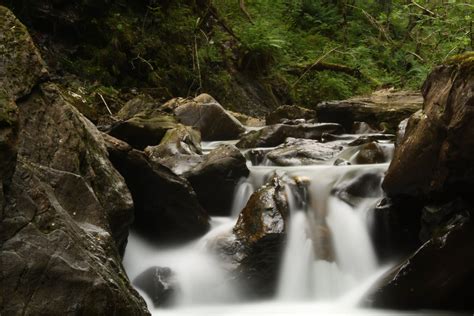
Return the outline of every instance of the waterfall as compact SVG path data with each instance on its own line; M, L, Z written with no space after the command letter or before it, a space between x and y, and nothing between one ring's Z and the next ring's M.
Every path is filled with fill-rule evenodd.
M148 244L131 233L124 261L124 265L131 280L151 266L172 267L179 284L179 291L173 310L153 309L151 302L147 301L154 314L188 315L231 314L273 315L274 310L290 311L294 314L331 314L335 311L345 314L367 314L366 310L353 308L383 269L378 265L369 234L371 219L369 212L380 197L381 190L371 192L368 197L357 197L352 201L345 201L333 191L348 181L369 173L383 174L389 164L333 166L332 163L307 166L281 167L267 165L253 166L248 162L250 174L236 185L230 216L212 219L212 229L202 238L182 246L159 247ZM220 242L234 238L232 231L239 213L245 206L251 195L275 172L289 178L305 179L307 185L299 192L287 185L286 190L290 212L285 248L283 252L276 297L264 303L242 303L242 293L236 282L231 282L233 277L220 258L208 251ZM352 147L340 154L350 160L357 152ZM204 151L216 147L220 142L204 143Z

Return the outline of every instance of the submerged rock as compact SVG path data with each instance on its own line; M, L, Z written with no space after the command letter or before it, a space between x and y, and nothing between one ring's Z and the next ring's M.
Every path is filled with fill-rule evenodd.
M386 126L389 132L394 132L401 121L417 111L422 107L423 100L420 94L415 92L384 90L380 90L367 97L355 97L347 100L339 101L329 101L318 104L316 111L320 122L335 122L340 124L348 131L350 131L354 122L358 121L367 123L372 126L377 127Z
M272 147L282 144L288 137L321 140L324 133L338 133L342 132L342 127L338 124L329 123L319 124L308 124L289 125L283 124L279 124L267 126L257 131L251 131L243 136L236 146L240 148Z
M322 143L316 140L288 138L285 143L266 153L266 158L276 165L283 166L292 166L305 165L320 164L333 158L345 148L340 143L334 142L326 143Z
M172 99L162 106L163 110L171 111L182 124L193 127L200 131L203 141L224 140L237 139L245 130L244 126L234 117L229 113L213 98L209 95L205 94L201 94L192 100L180 99Z
M284 105L279 107L275 110L270 113L266 116L266 125L278 124L285 120L294 120L298 119L311 120L316 120L316 111L308 109L294 105Z
M443 196L447 199L460 195L472 196L474 185L474 112L473 108L474 84L472 53L451 61L435 69L428 77L423 86L423 94L425 101L423 111L411 117L407 124L406 131L396 150L383 184L385 190L390 196L401 195L421 196L439 199Z
M236 147L232 145L221 145L203 157L200 162L182 175L189 181L196 192L201 205L212 215L230 215L232 203L236 186L240 179L249 175L249 171L246 165L246 159Z
M157 163L151 163L143 152L133 149L127 144L108 135L104 134L112 163L123 176L132 194L135 207L135 220L134 225L138 231L153 239L160 238L176 240L184 240L196 237L205 233L209 227L209 216L199 203L196 194L187 180L178 176L166 167Z
M166 307L172 305L179 287L178 282L173 271L169 268L165 267L151 267L140 274L133 280L133 284L138 288L146 293L151 299L155 307Z
M407 259L387 273L374 288L367 301L371 306L388 309L404 309L411 310L426 309L430 310L437 309L445 310L468 311L474 310L474 293L473 289L474 275L474 254L472 250L474 246L474 228L472 224L464 224L446 233L442 236L429 240Z

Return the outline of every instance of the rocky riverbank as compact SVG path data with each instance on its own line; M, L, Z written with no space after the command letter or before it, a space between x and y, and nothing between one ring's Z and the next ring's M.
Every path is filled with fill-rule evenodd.
M112 112L103 98L104 106L111 112L95 116L97 126L88 119L88 100L67 88L52 75L24 25L7 9L0 6L0 238L1 291L10 295L0 295L0 315L84 314L145 315L149 313L144 301L131 285L121 263L130 229L153 242L185 242L203 235L210 229L210 216L229 216L236 187L249 173L247 159L255 165L282 166L376 164L391 161L391 152L387 142L393 141L396 126L400 123L393 160L383 182L385 197L373 211L375 224L373 239L382 261L409 256L382 279L369 299L373 306L388 308L474 309L469 303L474 268L469 249L474 240L471 222L474 149L473 111L474 85L472 53L453 59L433 71L424 84L422 110L418 95L411 93L378 92L371 97L323 103L313 111L293 106L283 106L268 114L265 127L261 119L230 112L209 94L202 94L192 98L175 98L163 103L145 95L134 95L121 107ZM266 297L274 295L283 247L287 233L289 203L286 188L290 188L303 209L307 179L273 175L250 196L229 236L211 248L226 259L238 282L244 282L253 296ZM362 199L380 195L381 174L376 173L342 184L331 193L353 207ZM325 239L314 251L330 263L335 259L330 249L331 238L325 220L311 231ZM136 283L143 288L150 288L147 277L173 283L173 272L167 267L155 267ZM235 140L207 151L203 150L202 141ZM158 306L165 304L170 291L151 294Z

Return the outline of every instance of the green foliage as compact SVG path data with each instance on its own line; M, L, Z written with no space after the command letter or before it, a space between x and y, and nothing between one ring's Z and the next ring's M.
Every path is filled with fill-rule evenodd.
M388 86L410 89L418 89L429 71L436 65L455 55L472 49L474 6L471 1L412 0L245 0L247 13L239 7L238 0L201 1L117 0L101 16L84 23L77 51L63 57L63 65L69 71L106 86L123 87L145 87L157 97L187 96L206 91L223 100L245 93L248 88L242 81L246 78L261 85L256 94L263 91L275 97L309 107L313 106L322 100L347 98L355 94L365 93L379 87ZM317 62L344 66L349 72L314 67Z

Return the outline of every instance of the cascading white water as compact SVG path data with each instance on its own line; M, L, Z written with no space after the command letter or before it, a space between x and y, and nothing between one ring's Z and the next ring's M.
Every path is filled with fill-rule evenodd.
M368 214L378 197L364 198L353 207L330 193L333 188L340 182L371 171L383 172L389 164L336 166L331 164L293 167L253 166L249 164L250 174L248 178L240 181L236 189L230 218L212 218L212 230L200 239L183 246L167 248L157 248L131 234L124 260L124 265L131 280L151 266L170 267L176 274L179 286L179 293L175 306L171 309L153 309L151 302L147 302L153 314L160 315L243 315L274 315L277 310L281 314L305 315L310 314L327 315L337 313L359 315L373 313L365 309L354 309L355 305L382 270L377 265L368 232L370 221ZM229 282L230 278L222 262L207 250L215 243L224 238L232 238L231 232L239 213L255 190L265 183L268 176L275 171L280 174L308 179L307 196L308 201L297 202L291 191L287 188L288 197L291 213L286 246L283 257L277 294L275 299L264 303L252 304L240 302L241 294L235 283ZM327 257L320 257L316 250L325 247L333 252ZM341 152L346 160L354 157L355 151L351 149ZM218 146L218 142L204 144L203 149L207 151ZM379 315L380 311L374 313Z

